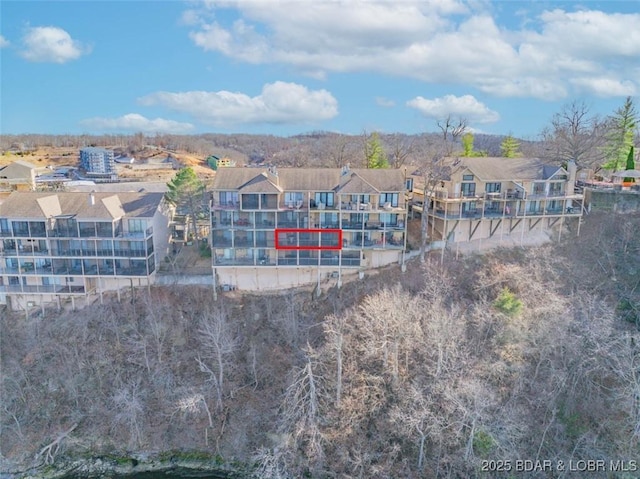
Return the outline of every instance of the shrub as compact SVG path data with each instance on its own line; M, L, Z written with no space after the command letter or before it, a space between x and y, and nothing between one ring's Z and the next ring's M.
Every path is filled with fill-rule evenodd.
M510 316L516 316L522 311L523 305L522 301L518 299L516 295L507 288L503 288L498 296L494 302L494 307L501 312Z
M490 453L494 446L494 441L492 437L488 433L483 430L479 430L475 432L473 440L473 447L474 453L481 457L486 457Z

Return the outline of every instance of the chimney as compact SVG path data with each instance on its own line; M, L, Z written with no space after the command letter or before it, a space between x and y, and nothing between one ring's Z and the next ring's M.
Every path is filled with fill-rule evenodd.
M89 197L89 204L92 206L96 205L95 204L95 196L94 191L91 191Z
M577 173L577 166L574 160L569 160L567 163L568 178L567 191L568 194L573 194L575 189Z
M270 178L275 184L279 186L279 178L276 166L274 165L270 165L267 169L268 176L272 177Z

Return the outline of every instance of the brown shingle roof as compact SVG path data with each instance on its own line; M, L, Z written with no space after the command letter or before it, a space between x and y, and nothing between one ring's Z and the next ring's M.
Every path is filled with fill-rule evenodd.
M269 179L277 184L282 191L339 191L343 172L341 169L317 168L281 168L277 170L277 177L267 173L268 169L250 168L225 168L217 170L213 185L213 190L237 190L259 176L268 174ZM346 173L351 175L349 182L353 182L349 189L348 193L363 193L404 191L404 174L398 169L351 169ZM357 191L360 186L363 191Z
M243 193L276 193L283 192L281 188L269 180L268 175L264 173L253 178L239 188Z
M0 217L11 218L46 218L58 215L70 215L80 219L104 219L109 220L125 216L132 217L153 217L163 197L163 193L124 193L94 192L94 204L90 204L90 193L64 192L52 194L51 192L13 192L0 206Z
M538 158L514 158L492 157L475 157L471 158L464 157L460 158L447 158L444 163L453 167L454 171L467 168L475 175L483 181L515 181L522 180L545 179L548 175L548 165Z

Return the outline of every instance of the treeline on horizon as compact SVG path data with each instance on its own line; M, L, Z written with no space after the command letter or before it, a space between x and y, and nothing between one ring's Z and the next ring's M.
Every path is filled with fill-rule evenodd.
M0 151L12 150L27 152L40 148L72 148L77 149L89 146L119 149L133 155L150 148L158 148L171 152L183 152L205 157L212 155L229 158L243 164L273 163L283 166L303 166L308 164L331 167L340 167L347 163L356 166L365 163L365 145L370 140L371 134L351 135L318 131L286 137L270 135L246 134L226 134L206 133L195 135L170 135L166 134L146 135L141 134L119 135L45 135L38 134L0 135ZM414 165L419 164L422 158L431 154L443 142L441 133L406 134L398 133L389 134L377 133L381 143L393 166ZM474 134L475 147L490 156L500 156L502 143L505 137L498 135ZM534 156L539 149L536 141L519 141L525 156ZM462 148L461 141L455 142Z
M354 167L395 167L412 166L429 168L444 156L477 156L538 157L550 163L563 164L572 160L580 168L615 171L626 169L634 157L633 147L640 150L639 115L632 97L627 97L621 106L605 118L591 113L588 105L582 101L575 101L566 105L552 117L549 124L541 131L537 140L518 139L511 135L489 135L472 132L465 118L449 115L435 122L435 132L410 135L401 133L364 132L358 136L319 131L287 137L267 135L205 133L197 135L142 134L122 135L0 135L0 150L16 149L23 151L43 147L81 148L87 146L99 146L113 148L134 155L151 148L190 153L204 158L210 155L229 158L240 164L269 164L299 167L307 166L340 167L348 164Z

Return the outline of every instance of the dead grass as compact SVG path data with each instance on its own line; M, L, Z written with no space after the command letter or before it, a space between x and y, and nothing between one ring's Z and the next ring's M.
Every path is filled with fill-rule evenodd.
M79 149L64 147L42 147L35 150L22 153L6 152L0 156L0 168L5 166L15 161L22 160L42 168L48 167L79 166ZM161 150L160 155L166 156L170 154L182 165L192 167L198 176L205 181L214 177L216 173L206 165L204 157L181 151L175 152L166 152ZM153 181L169 181L175 174L174 170L161 167L154 169L138 170L131 168L126 168L127 165L122 165L118 170L119 175L123 178ZM142 163L154 156L158 156L158 150L150 151L144 151L135 158Z

